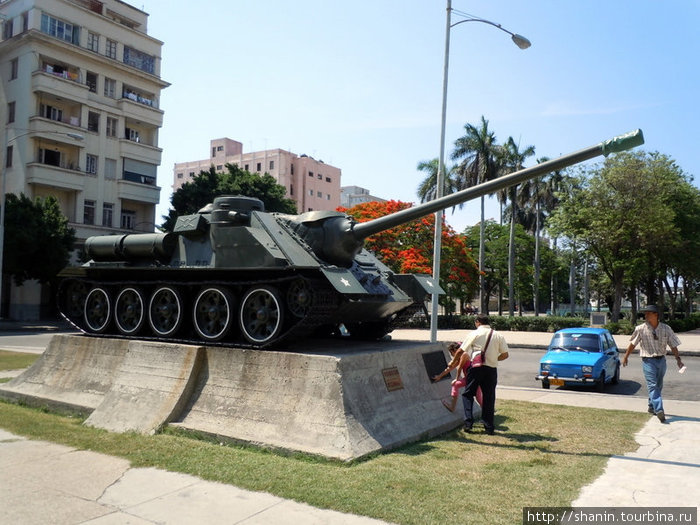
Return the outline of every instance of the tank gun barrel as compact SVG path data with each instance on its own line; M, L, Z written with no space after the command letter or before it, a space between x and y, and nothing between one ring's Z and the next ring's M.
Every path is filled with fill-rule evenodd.
M638 129L626 134L618 136L595 145L536 165L440 198L367 222L354 224L352 228L352 235L359 242L372 235L424 216L506 188L523 182L532 178L552 172L593 158L602 155L624 151L643 144L644 140L642 131Z

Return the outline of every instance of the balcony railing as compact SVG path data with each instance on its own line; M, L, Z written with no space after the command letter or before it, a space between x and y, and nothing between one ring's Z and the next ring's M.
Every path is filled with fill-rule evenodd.
M122 98L127 99L140 104L155 108L158 108L158 102L156 98L148 96L129 90L125 90L122 94Z

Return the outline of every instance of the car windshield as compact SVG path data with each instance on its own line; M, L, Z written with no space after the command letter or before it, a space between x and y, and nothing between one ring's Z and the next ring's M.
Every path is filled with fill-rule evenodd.
M593 334L569 333L565 333L561 334L556 334L553 339L551 345L553 347L560 347L569 350L580 350L592 352L599 352L600 349L597 335Z

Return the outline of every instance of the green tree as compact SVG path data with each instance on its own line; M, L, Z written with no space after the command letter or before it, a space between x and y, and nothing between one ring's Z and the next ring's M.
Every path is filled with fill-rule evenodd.
M516 252L515 233L515 229L517 213L517 199L518 185L514 185L506 190L509 196L511 205L510 210L509 256L508 260L509 278L508 276L509 298L509 316L514 316L515 296L515 258ZM504 173L511 173L523 169L525 160L536 153L534 146L529 146L520 151L519 146L511 136L503 147L502 162Z
M482 115L479 128L471 124L466 124L464 128L466 134L456 140L454 149L451 158L460 162L455 169L455 186L460 190L493 180L499 175L499 167L497 159L498 147L495 134L488 129L488 120ZM479 307L481 312L488 313L488 300L489 296L486 292L484 279L480 277L480 295L481 303ZM480 200L481 208L480 232L479 239L485 239L485 198L483 195ZM479 268L484 268L485 247L481 240L478 251L479 255Z
M433 200L437 197L437 178L439 159L435 158L430 161L422 161L418 163L417 170L428 174L419 186L417 191L417 195L420 199L421 203L427 202ZM446 172L444 178L444 194L450 194L457 191L454 182L454 167L450 168L446 168Z
M214 198L220 195L239 195L259 198L264 203L266 211L297 214L296 204L293 200L286 197L286 189L277 183L275 179L267 173L261 176L241 169L236 164L226 164L227 171L222 173L217 172L213 166L207 171L202 172L173 193L171 200L172 207L168 215L163 217L164 222L160 228L166 231L172 231L178 216L195 213L207 204L213 202Z
M614 300L611 308L613 320L619 319L621 301L626 280L635 268L650 268L649 261L659 249L671 251L677 242L677 232L673 224L674 210L666 197L665 184L672 184L673 177L669 171L657 169L650 161L654 155L643 152L625 152L608 158L605 162L590 169L588 176L580 177L580 188L562 196L562 203L552 216L551 224L553 231L568 237L579 246L591 251L610 280L614 290Z
M44 199L38 198L33 201L25 195L7 194L6 199L5 234L3 257L3 272L10 275L18 286L22 285L26 280L35 279L43 284L53 284L57 273L68 264L75 240L75 231L68 226L68 219L62 214L57 198L50 196Z

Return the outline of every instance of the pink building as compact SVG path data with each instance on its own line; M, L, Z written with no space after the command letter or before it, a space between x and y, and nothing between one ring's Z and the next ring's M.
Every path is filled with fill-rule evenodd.
M335 210L340 204L341 170L304 154L300 155L281 149L274 149L255 152L243 153L243 143L227 138L210 140L210 158L202 160L179 163L175 163L173 191L175 191L202 171L207 171L213 166L216 171L224 172L228 163L238 165L241 169L260 174L269 173L278 183L286 188L288 197L296 201L298 213L316 210Z

